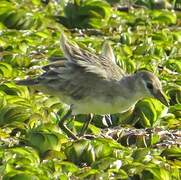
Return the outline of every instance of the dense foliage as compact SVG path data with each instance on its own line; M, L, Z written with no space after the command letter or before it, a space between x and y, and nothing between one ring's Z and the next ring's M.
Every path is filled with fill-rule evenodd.
M180 1L153 0L147 1L140 0L125 2L117 0L112 1L98 0L53 1L37 0L1 0L0 5L0 140L0 177L4 180L15 179L62 179L133 179L180 180L181 159L180 138L181 118L181 23ZM92 124L87 132L95 136L91 138L72 141L58 128L57 123L67 110L66 106L61 103L58 98L43 94L27 87L17 86L14 79L24 79L42 73L41 67L51 61L63 56L59 43L60 35L62 31L71 39L79 44L82 48L87 48L94 53L99 53L103 42L109 40L114 50L119 65L126 73L132 73L141 69L147 69L155 73L160 79L170 103L170 108L165 107L155 99L145 99L137 103L133 112L111 115L112 127L108 127L107 118L100 116L95 116ZM79 130L87 116L80 115L69 121L68 125L76 134Z

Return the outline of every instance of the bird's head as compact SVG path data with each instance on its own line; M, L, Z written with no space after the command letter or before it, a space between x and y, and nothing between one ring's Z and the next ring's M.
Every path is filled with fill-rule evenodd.
M138 87L143 96L152 97L153 97L157 99L163 104L167 106L169 106L169 105L165 97L163 92L162 91L162 86L160 81L153 73L146 71L138 71L140 72L136 72L135 76L138 83L139 84Z

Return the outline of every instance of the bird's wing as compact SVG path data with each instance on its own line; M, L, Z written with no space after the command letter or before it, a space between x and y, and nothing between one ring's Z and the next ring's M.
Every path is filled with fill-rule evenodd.
M46 72L41 75L33 80L27 80L19 81L18 85L19 84L29 85L33 85L40 86L45 87L51 92L60 92L75 99L80 99L85 97L89 95L95 91L92 90L96 88L100 91L96 93L102 93L101 90L104 91L105 88L103 84L106 84L106 82L114 81L118 81L122 78L124 74L120 68L111 60L107 58L102 56L98 56L91 53L78 47L73 45L67 41L65 37L62 37L61 42L62 49L66 58L65 60L61 60L53 62L48 65L43 67Z
M109 56L108 54L113 54L112 49L106 44L104 44L104 47L102 55L96 55L92 53L70 43L64 35L62 35L61 40L61 46L65 56L71 64L79 67L83 69L85 74L86 73L91 75L97 76L97 78L100 78L108 80L120 80L124 75L124 73L122 69L116 64L114 59Z

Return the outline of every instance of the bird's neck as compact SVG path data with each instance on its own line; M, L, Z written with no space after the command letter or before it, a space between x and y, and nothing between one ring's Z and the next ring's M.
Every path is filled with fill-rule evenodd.
M136 79L135 75L129 75L127 76L126 76L122 79L120 83L122 84L122 87L125 87L125 91L127 91L128 97L129 99L136 102L144 97L143 96L143 95L139 88L137 78Z

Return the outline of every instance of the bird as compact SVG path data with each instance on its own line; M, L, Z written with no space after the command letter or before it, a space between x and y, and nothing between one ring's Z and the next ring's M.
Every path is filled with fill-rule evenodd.
M73 139L79 139L66 125L66 120L75 115L82 114L88 115L88 120L83 124L81 136L82 134L83 136L91 121L94 114L101 115L119 113L125 112L134 107L139 100L146 98L157 98L164 106L169 106L168 102L163 92L161 82L156 75L146 70L142 70L132 74L127 74L117 65L115 56L112 48L107 41L103 44L101 54L97 54L81 47L74 43L74 45L62 32L60 40L60 45L65 57L65 59L52 62L42 68L45 72L34 78L16 81L17 85L33 86L38 90L60 98L60 101L66 104L70 107L66 114L60 119L58 124L59 126L67 136Z

